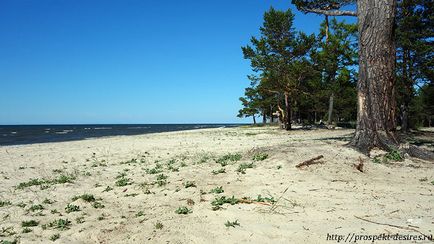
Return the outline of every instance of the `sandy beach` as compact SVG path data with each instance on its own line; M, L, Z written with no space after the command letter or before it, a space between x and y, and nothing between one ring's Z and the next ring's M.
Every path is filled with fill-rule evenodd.
M337 243L337 237L351 237L354 243L356 235L401 234L434 235L434 163L408 158L403 161L382 160L382 152L374 152L370 159L345 145L351 137L353 130L296 130L288 132L272 127L238 127L149 134L134 136L120 136L76 141L0 147L0 240L22 243L45 243L53 241L60 243ZM323 154L318 164L297 168L297 164ZM397 240L392 243L432 243L428 240L419 241ZM364 162L363 172L358 171L355 165ZM356 243L372 243L359 239Z

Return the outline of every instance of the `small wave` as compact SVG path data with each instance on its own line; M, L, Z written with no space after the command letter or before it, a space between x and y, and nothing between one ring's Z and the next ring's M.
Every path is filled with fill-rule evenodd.
M17 132L13 131L12 130L11 134L17 134Z
M74 131L72 130L65 130L58 132L54 132L57 134L66 134Z
M112 127L96 127L93 129L98 130L103 130L112 129Z
M151 127L127 127L127 129L148 129Z

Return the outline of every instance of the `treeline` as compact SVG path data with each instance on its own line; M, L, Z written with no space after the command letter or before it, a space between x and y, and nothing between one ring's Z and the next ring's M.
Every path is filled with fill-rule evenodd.
M293 27L294 15L290 9L282 11L271 8L264 15L264 21L260 29L260 36L251 38L250 44L242 47L244 58L250 60L253 74L247 75L251 85L245 89L245 95L239 99L244 107L239 112L238 117L251 117L256 124L256 117L260 118L262 123L279 121L282 128L291 129L291 124L311 124L318 123L355 125L357 114L358 47L358 38L357 25L339 21L334 17L326 16L320 27L319 35L309 35L297 30ZM433 19L430 14L433 10L433 3L426 0L399 1L396 22L395 40L396 44L396 63L397 119L403 130L419 126L432 126L434 117L433 48Z

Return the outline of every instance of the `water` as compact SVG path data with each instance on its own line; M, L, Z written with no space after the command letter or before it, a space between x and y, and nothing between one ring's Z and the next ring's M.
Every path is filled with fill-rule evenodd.
M129 135L135 135L151 133L175 131L208 128L233 127L239 126L241 124L121 124L106 124L104 125L0 125L0 145L14 145L38 143L67 141L80 140L91 138L95 138L108 136Z

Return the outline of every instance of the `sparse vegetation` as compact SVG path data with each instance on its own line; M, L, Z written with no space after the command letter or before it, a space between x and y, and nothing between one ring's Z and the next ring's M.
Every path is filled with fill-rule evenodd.
M185 214L183 215L187 214L192 213L192 210L188 209L190 208L184 207L179 207L175 212L175 213L180 214Z
M224 197L226 196L222 196L214 199L211 203L212 207L213 206L212 210L217 210L221 209L221 206L226 203L233 205L234 205L239 203L239 199L238 199L233 196L230 198Z
M76 205L70 204L68 204L65 208L65 212L68 213L80 211L80 207Z
M77 201L75 200L81 199L85 201L86 202L92 202L96 201L96 197L95 199L94 195L90 194L84 194L82 195L74 196L72 199L72 201Z
M60 238L60 234L56 233L58 234L52 234L54 235L50 236L50 240L53 241L55 241Z
M220 187L218 187L211 189L210 193L214 193L219 194L224 192L223 188L222 187L221 185Z
M253 168L253 163L247 164L248 163L244 163L240 164L237 170L237 172L239 172L243 174L247 173L246 172L246 169L251 168Z
M118 178L118 179L115 183L116 186L120 187L130 185L132 184L132 182L130 178L120 177L122 178Z
M268 154L267 153L259 152L261 153L257 153L253 156L253 160L256 161L262 161L268 158Z
M274 203L275 201L274 197L265 197L265 198L263 197L259 194L257 197L256 201L259 202L267 202Z
M2 207L7 206L13 204L9 201L0 201L0 207Z
M160 230L164 227L162 223L161 222L157 222L155 225L155 229Z
M53 221L48 224L48 227L63 230L65 230L70 228L71 223L72 222L67 219L58 219Z
M76 177L70 174L64 174L54 179L31 179L27 182L23 182L19 184L16 188L18 189L22 189L33 186L41 186L41 189L46 189L50 185L58 184L71 183L76 179Z
M38 210L42 210L45 208L40 204L35 204L37 205L33 205L29 208L30 209L28 210L33 212Z
M226 172L225 168L222 168L218 170L214 170L213 169L212 174L217 175L217 174L226 173Z
M24 227L31 227L38 226L39 224L39 222L34 220L30 220L28 221L22 221L21 226Z
M184 184L184 186L185 188L196 187L196 185L194 181L186 181Z
M227 166L229 162L235 162L241 160L242 156L242 155L237 153L235 154L234 154L229 153L221 157L216 160L216 163L220 164L222 167Z
M229 227L233 227L235 228L236 226L240 226L240 222L239 224L238 220L234 221L227 221L225 224L225 226L229 228Z

